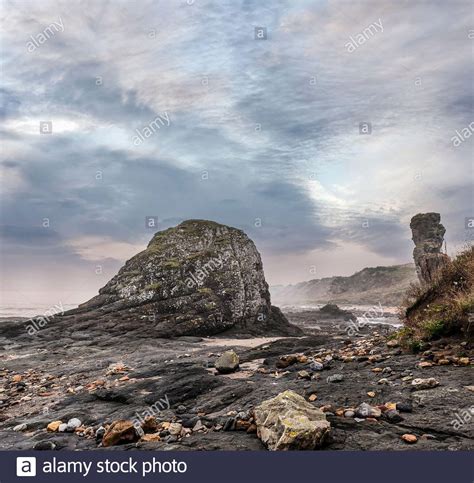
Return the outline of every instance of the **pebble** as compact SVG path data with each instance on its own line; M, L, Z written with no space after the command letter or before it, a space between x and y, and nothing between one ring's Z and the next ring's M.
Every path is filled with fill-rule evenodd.
M434 378L430 378L424 379L420 378L416 378L415 380L414 378L411 384L413 390L417 390L428 389L433 388L439 385L439 381L438 381Z
M19 432L23 431L27 429L27 424L25 423L21 423L23 424L16 425L13 429L13 431Z
M391 410L389 410L384 413L384 416L389 422L394 423L402 422L403 418L399 413L397 410L393 409Z
M311 375L308 371L304 370L298 372L298 378L302 379L306 379L307 380L311 379Z
M200 420L198 416L195 416L188 419L183 419L182 423L183 427L188 428L193 428L196 424Z
M156 434L145 434L141 437L141 441L146 442L153 442L160 441L161 439L159 435L159 434L154 433Z
M192 431L194 431L195 432L205 428L205 427L202 423L200 419L198 419L198 420L192 429Z
M104 435L106 430L105 429L103 426L101 426L96 430L95 435L96 441L101 441Z
M400 412L411 413L413 409L412 404L409 402L398 402L400 403L396 403L396 409Z
M309 366L312 371L319 371L323 370L324 366L322 363L314 361L314 362L311 363L310 366Z
M179 405L176 410L177 415L178 414L182 414L186 412L187 410L187 408L183 405Z
M370 391L366 393L368 394L367 395L372 398L375 397L376 393L374 391Z
M62 424L62 422L61 420L57 420L52 422L47 425L47 431L54 432L56 432L61 424Z
M251 411L241 411L236 414L236 418L243 420L249 420L251 417Z
M180 423L171 423L168 428L170 435L179 435L181 432L182 428L182 424Z
M236 422L234 418L228 418L224 424L223 429L223 431L231 431L235 429Z
M326 380L330 383L341 382L343 381L344 377L342 374L333 374L335 375L328 376Z
M389 380L386 378L380 378L382 379L378 380L377 384L386 385L390 384L389 383Z
M58 428L58 432L64 432L66 431L68 426L67 423L64 423L60 424Z
M377 418L381 416L381 410L366 403L362 403L357 407L356 411L356 415L363 418L372 417Z
M68 421L67 426L67 430L68 432L72 432L77 428L81 426L82 422L77 418L72 418Z
M344 416L348 418L353 418L355 416L355 412L351 410L348 410L344 412Z
M56 448L56 444L54 442L50 441L39 441L33 446L33 450L53 450Z
M417 442L417 438L415 435L411 434L403 434L401 437L403 441L407 442L405 443L413 444Z
M315 394L311 394L309 397L309 401L313 402L314 401L317 399L317 395Z
M280 357L278 361L276 363L276 367L280 369L284 369L291 365L295 364L298 360L296 355L292 354L288 355L285 355Z

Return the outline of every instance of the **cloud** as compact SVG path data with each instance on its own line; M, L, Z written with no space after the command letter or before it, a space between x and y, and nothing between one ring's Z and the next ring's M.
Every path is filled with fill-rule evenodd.
M137 5L126 2L83 2L49 1L33 4L9 2L2 35L5 80L0 92L3 150L0 168L6 189L2 196L2 217L10 250L3 263L12 266L20 256L41 270L41 262L25 248L39 243L70 272L107 259L121 260L152 237L144 222L146 216L158 216L163 229L187 218L209 218L245 229L263 253L268 278L279 283L294 275L278 266L278 258L302 264L294 270L300 277L313 253L327 254L335 274L363 268L360 263L407 262L411 256L409 217L420 211L440 211L447 229L448 247L459 244L463 236L461 221L472 205L472 191L465 180L472 179L472 138L453 149L451 135L472 121L472 68L464 61L471 55L470 6L465 2L444 3L372 1L364 2L193 2L159 3L148 0ZM137 147L132 144L133 134L165 111L171 122ZM345 47L348 39L379 19L384 28L350 54ZM27 52L27 41L60 18L65 27L32 52ZM54 134L39 134L39 122L51 120ZM268 40L254 40L254 27L267 27ZM372 135L359 134L360 122L371 122ZM51 219L51 230L47 236L40 227L43 217ZM339 265L333 254L346 250Z

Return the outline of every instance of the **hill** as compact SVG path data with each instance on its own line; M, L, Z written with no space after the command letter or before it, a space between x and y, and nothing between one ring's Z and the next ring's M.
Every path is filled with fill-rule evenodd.
M369 267L357 272L350 276L339 276L317 279L286 286L279 285L270 287L273 300L279 304L329 303L368 304L380 303L387 306L398 306L402 300L411 283L415 282L417 278L414 263L401 265Z

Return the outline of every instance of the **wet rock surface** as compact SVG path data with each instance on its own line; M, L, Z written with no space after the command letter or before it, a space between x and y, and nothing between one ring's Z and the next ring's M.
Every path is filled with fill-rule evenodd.
M256 338L191 337L157 338L140 330L111 335L90 322L77 328L71 327L59 338L56 325L50 323L33 337L25 333L25 321L2 322L0 345L0 448L5 449L63 449L218 450L266 450L257 433L254 409L289 389L322 412L332 428L322 444L321 450L472 450L474 433L472 411L474 400L472 368L473 351L469 343L451 339L432 342L418 355L403 353L399 347L387 344L392 328L387 325L364 325L350 338L340 319L321 322L316 311L286 313L288 319L305 330L302 337ZM239 368L230 374L220 374L215 367L216 360L227 350L234 350L239 358ZM415 389L414 380L435 380ZM344 376L336 384L330 376ZM59 431L61 423L70 429ZM319 327L314 330L314 320L318 320Z

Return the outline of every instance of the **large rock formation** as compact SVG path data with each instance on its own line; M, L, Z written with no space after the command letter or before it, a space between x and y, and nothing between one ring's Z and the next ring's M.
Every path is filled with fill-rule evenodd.
M437 272L444 266L449 259L447 255L441 252L444 239L445 230L444 226L440 223L440 213L429 213L421 214L421 213L414 216L411 220L410 227L412 231L412 238L415 244L413 255L419 279L421 283L427 285L431 283L435 280Z
M188 220L175 227L156 233L145 250L128 260L115 276L100 290L98 295L65 315L74 315L82 320L89 318L148 326L153 334L164 337L186 335L206 336L228 331L238 334L298 335L302 332L295 326L290 325L278 308L271 306L268 286L265 280L261 258L254 244L243 231L213 222L201 220Z

